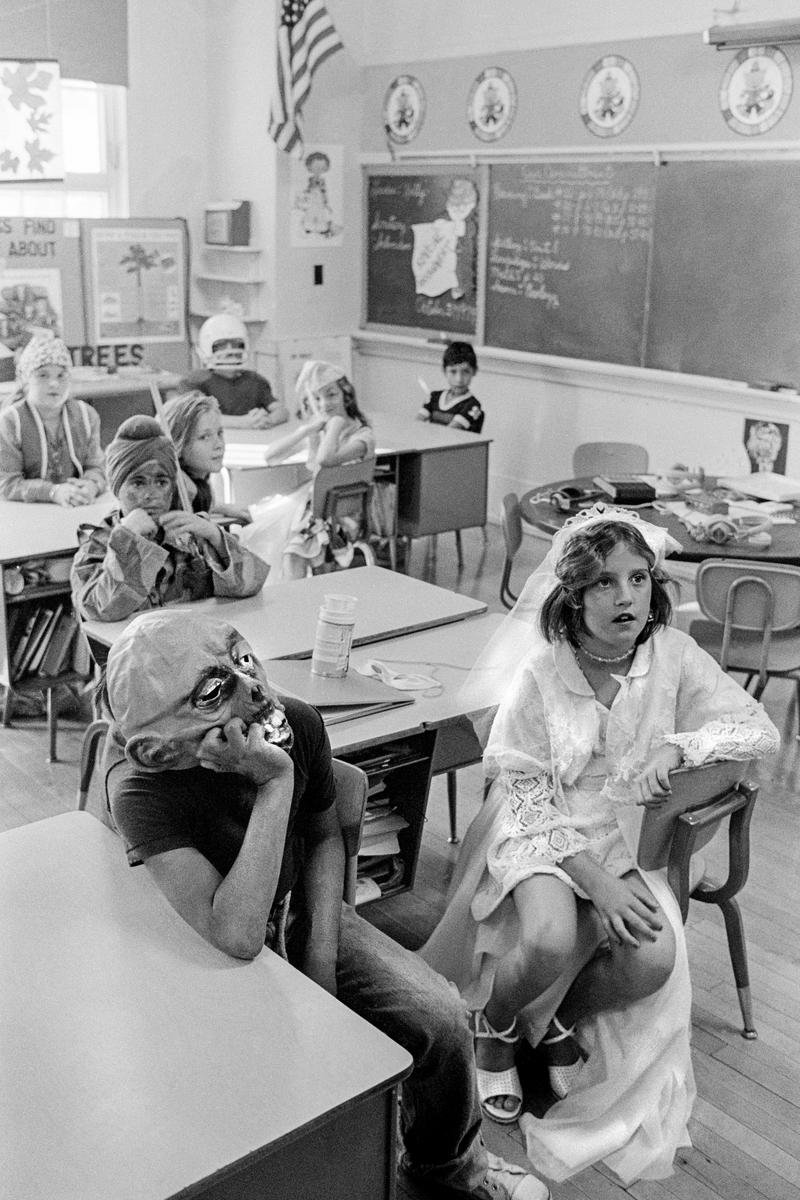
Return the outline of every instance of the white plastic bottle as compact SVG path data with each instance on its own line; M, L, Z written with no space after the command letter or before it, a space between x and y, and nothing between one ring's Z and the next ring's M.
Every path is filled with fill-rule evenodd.
M338 678L344 677L347 673L355 621L354 612L357 598L349 595L333 594L325 594L323 604L320 608L311 663L311 672L317 675Z

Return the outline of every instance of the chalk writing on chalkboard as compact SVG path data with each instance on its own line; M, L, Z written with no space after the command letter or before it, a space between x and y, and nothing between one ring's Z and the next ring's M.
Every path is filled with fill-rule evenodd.
M477 314L478 190L476 174L469 170L455 172L447 170L428 174L387 174L368 178L367 318L369 322L474 334Z
M654 211L655 173L651 164L539 162L492 165L490 172L486 300L486 340L489 344L530 351L639 364L643 351L645 300Z

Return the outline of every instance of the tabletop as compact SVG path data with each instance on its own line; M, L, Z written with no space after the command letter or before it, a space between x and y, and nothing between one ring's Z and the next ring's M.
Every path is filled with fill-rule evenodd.
M387 412L368 413L376 438L376 456L381 456L436 452L491 443L491 438L448 426L419 421ZM263 450L270 444L298 428L297 420L266 430L234 428L226 430L226 447L224 465L230 469L264 468ZM282 462L306 462L306 450L301 448Z
M401 693L413 698L413 704L363 716L357 714L350 720L329 725L328 732L334 754L348 753L366 746L380 745L392 739L438 728L464 715L497 706L509 681L490 671L469 674L479 656L506 619L505 613L486 613L466 621L384 640L379 643L355 649L351 654L350 671L357 670L370 659L376 659L399 671L429 676L435 682L431 688Z
M99 524L118 503L109 492L91 504L77 507L62 507L55 504L0 500L0 563L41 556L77 551L77 529L82 523Z
M800 523L774 524L770 530L772 541L769 547L750 545L746 542L734 542L723 544L695 541L675 515L659 511L648 505L637 506L636 510L644 520L666 528L682 548L671 557L685 562L698 563L710 558L732 558L800 565ZM557 510L550 503L548 498L538 499L564 487L591 488L591 478L576 478L545 484L521 496L520 506L523 519L535 527L551 535L561 528L571 514Z
M486 611L487 604L406 575L378 567L365 566L347 571L314 576L264 587L256 596L238 600L211 599L167 606L173 610L212 613L233 625L247 639L259 658L309 657L313 649L318 612L326 593L356 596L354 645L461 620ZM110 647L131 619L119 622L84 621L83 628L89 638Z
M7 1086L0 1089L0 1173L3 1194L18 1200L52 1197L74 1200L164 1200L282 1139L286 1139L400 1080L412 1066L409 1054L267 949L251 962L235 960L210 946L175 913L143 869L129 869L120 839L89 814L70 812L0 834L0 925L6 968L0 975L0 1057Z

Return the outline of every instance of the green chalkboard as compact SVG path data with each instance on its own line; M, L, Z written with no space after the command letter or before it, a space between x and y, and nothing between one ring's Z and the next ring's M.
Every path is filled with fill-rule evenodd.
M749 161L669 162L659 167L646 365L663 369L751 381L800 383L800 161Z
M486 343L517 350L639 365L643 352L649 256L653 222L656 169L652 163L579 162L519 162L490 167L486 269Z
M435 168L427 170L398 170L367 175L366 320L369 324L448 332L473 337L476 331L480 193L478 172L470 169Z

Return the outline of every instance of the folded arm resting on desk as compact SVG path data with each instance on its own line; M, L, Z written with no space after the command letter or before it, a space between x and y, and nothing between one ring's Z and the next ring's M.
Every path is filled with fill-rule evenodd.
M208 542L193 542L189 549L182 549L144 536L125 526L115 514L98 527L84 526L79 530L80 546L73 563L71 581L74 605L81 618L108 621L122 620L135 613L173 601L203 599L214 595L224 597L246 597L260 590L268 571L266 564L228 533L216 527L221 547L218 553Z

